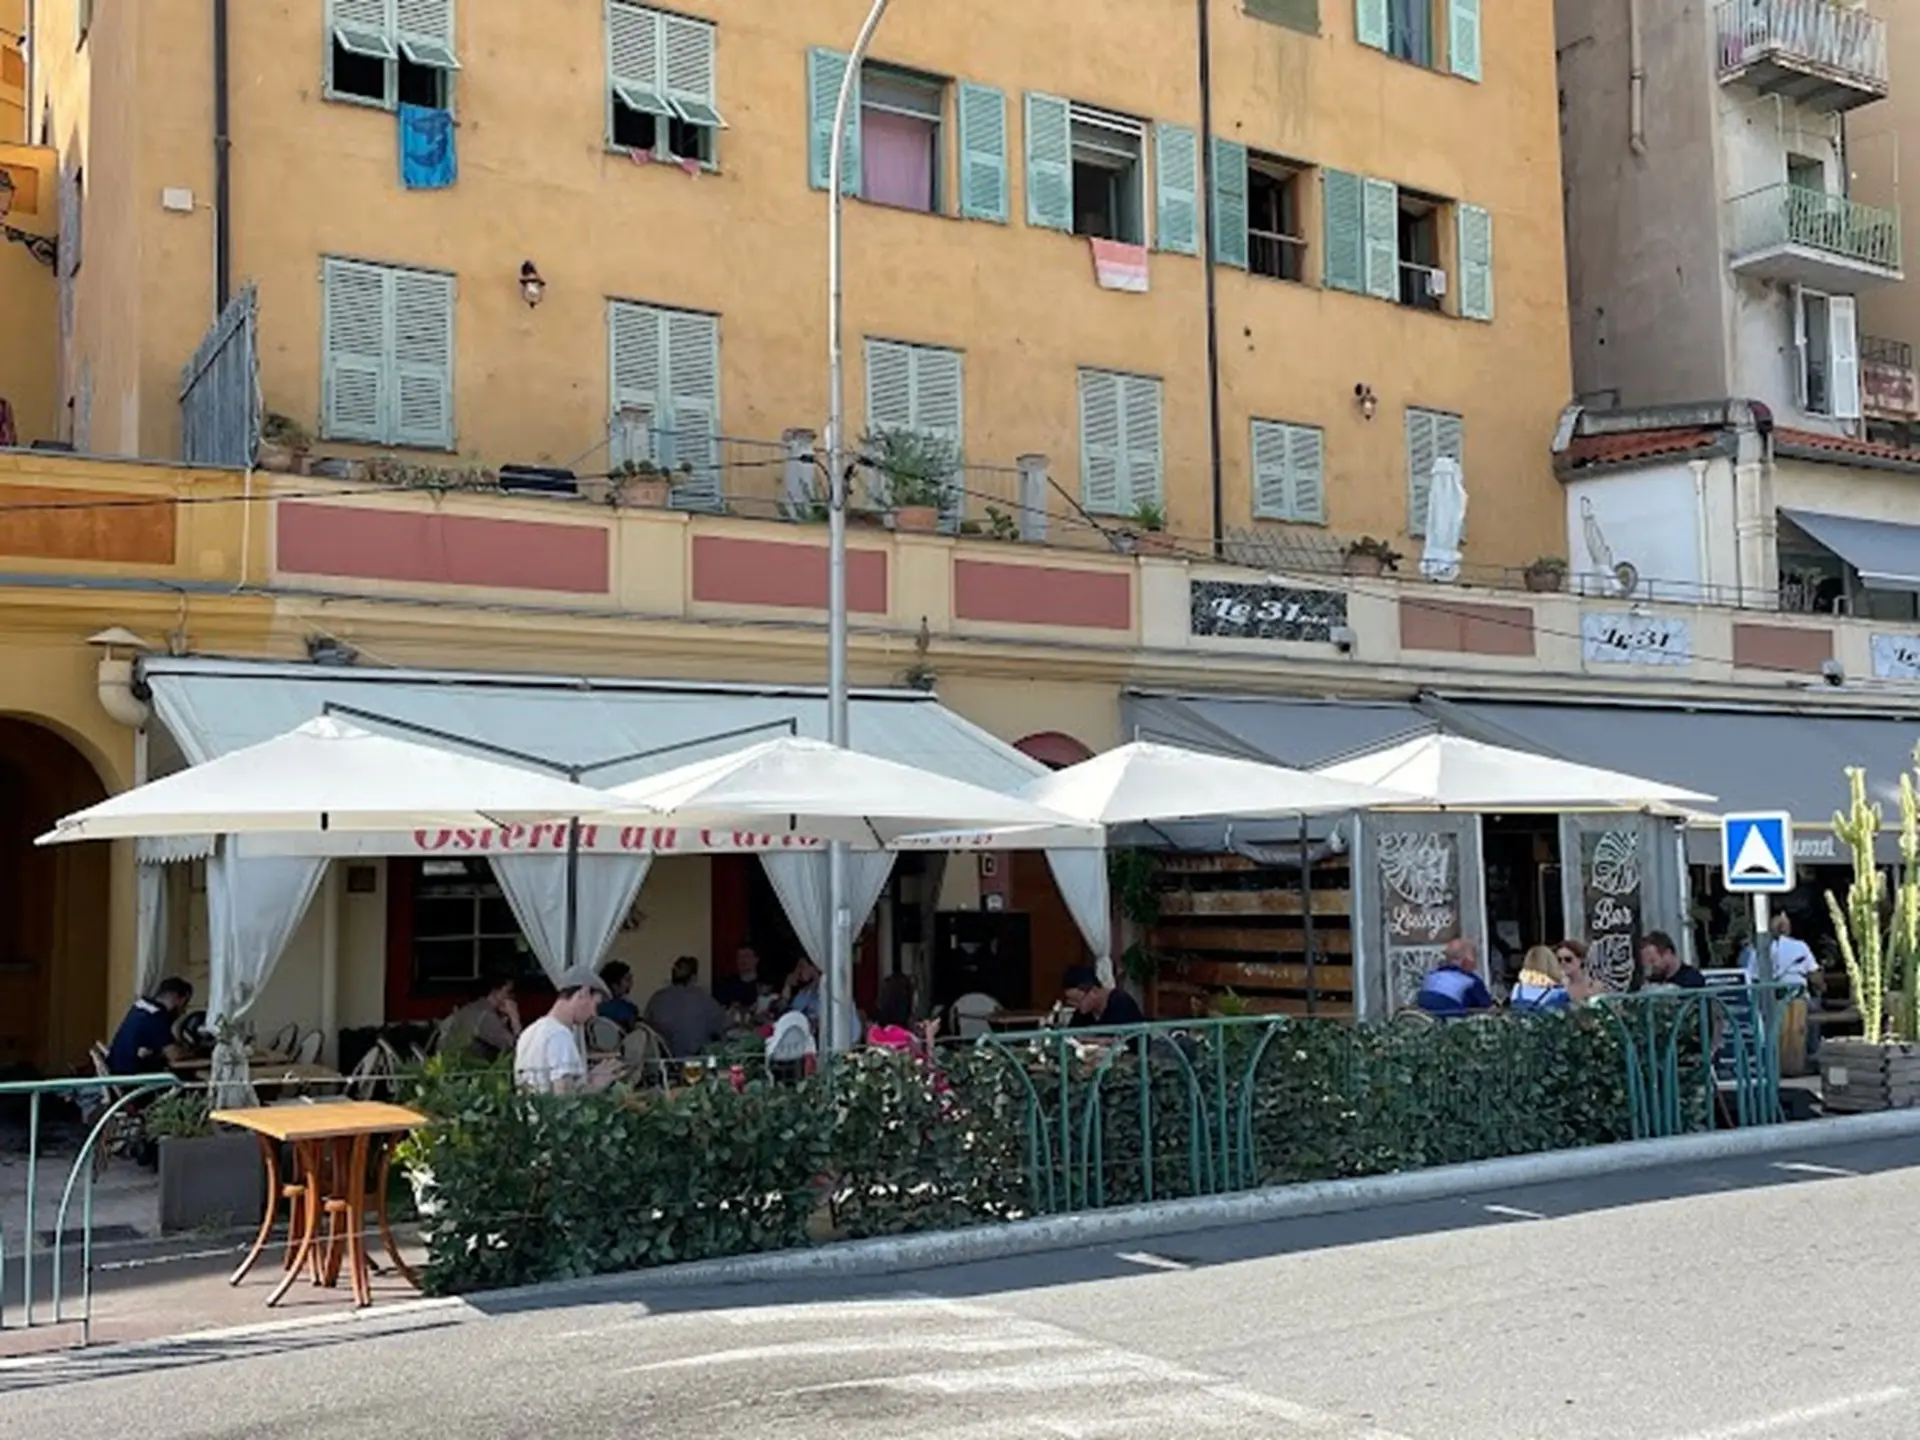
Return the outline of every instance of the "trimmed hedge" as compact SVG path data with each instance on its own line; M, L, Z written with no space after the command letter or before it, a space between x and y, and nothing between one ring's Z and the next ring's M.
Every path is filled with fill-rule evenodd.
M1089 1050L1085 1033L1008 1038L943 1050L934 1066L889 1050L858 1050L838 1061L832 1078L731 1083L726 1070L682 1089L557 1097L516 1094L507 1067L456 1075L434 1065L410 1084L411 1100L434 1117L405 1151L416 1172L427 1175L428 1288L453 1293L805 1245L827 1232L843 1238L950 1228L1090 1207L1406 1169L1612 1141L1631 1134L1622 1052L1613 1027L1578 1014L1419 1025L1263 1020L1140 1028Z

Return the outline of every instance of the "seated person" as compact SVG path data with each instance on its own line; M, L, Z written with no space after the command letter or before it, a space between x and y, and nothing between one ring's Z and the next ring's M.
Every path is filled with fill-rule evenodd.
M756 950L750 945L741 945L735 953L735 972L717 982L714 989L715 998L725 1007L745 1013L752 1013L761 1004L762 992L759 974L760 963Z
M589 1070L576 1031L595 1015L598 1003L607 996L604 984L590 966L578 966L558 977L556 998L549 1011L522 1030L515 1047L515 1082L522 1090L561 1094L603 1089L617 1079L622 1068L618 1059L606 1060Z
M1536 945L1527 951L1519 974L1509 996L1509 1009L1515 1012L1565 1011L1570 1006L1570 997L1565 972L1554 950L1544 945Z
M514 1049L522 1029L514 988L515 980L510 973L499 971L486 976L483 993L455 1011L443 1022L439 1047L442 1054L475 1057L487 1063Z
M599 972L608 992L608 998L602 1000L598 1008L598 1015L617 1024L624 1030L631 1028L640 1018L639 1009L630 997L633 986L632 969L626 962L615 960L604 965Z
M1068 969L1063 979L1063 997L1075 1013L1071 1023L1073 1027L1145 1024L1145 1015L1137 1001L1126 991L1101 983L1094 966L1076 965Z
M1473 943L1463 937L1446 942L1441 963L1425 976L1415 1001L1421 1010L1434 1015L1463 1015L1492 1009L1494 1003L1491 995L1478 973L1479 959Z
M730 1018L725 1008L696 983L700 963L692 956L682 956L673 963L670 984L655 992L647 1003L644 1019L664 1039L671 1059L683 1059L698 1055L709 1045L725 1036L730 1024Z
M804 1015L817 1026L821 1008L821 998L819 989L820 971L809 958L803 956L796 964L788 978L782 992L782 1009Z
M923 1056L930 1054L939 1022L931 1020L916 1025L914 984L910 976L896 973L882 979L877 995L874 1016L866 1031L867 1043L875 1047L906 1051Z
M163 980L151 996L137 999L118 1028L108 1049L107 1062L111 1074L128 1076L155 1073L183 1057L185 1048L174 1043L174 1027L193 995L192 985L177 976Z

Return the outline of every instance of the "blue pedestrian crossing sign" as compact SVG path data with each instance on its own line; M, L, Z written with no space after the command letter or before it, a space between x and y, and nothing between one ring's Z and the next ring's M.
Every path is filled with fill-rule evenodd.
M1784 812L1723 815L1721 831L1724 882L1728 891L1743 893L1787 893L1794 888L1794 875L1791 816Z

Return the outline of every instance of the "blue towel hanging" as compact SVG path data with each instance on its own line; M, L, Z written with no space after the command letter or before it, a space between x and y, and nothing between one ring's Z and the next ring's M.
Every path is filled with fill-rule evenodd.
M449 110L401 104L398 110L402 181L407 189L439 189L451 187L457 180L457 161L453 116Z

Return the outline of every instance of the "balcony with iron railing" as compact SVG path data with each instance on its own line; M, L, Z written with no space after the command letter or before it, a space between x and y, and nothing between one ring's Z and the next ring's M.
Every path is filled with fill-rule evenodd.
M1751 278L1797 284L1849 295L1865 285L1902 279L1902 243L1899 213L1786 181L1736 197L1727 203L1730 263L1736 272Z
M1844 111L1885 97L1889 91L1887 22L1858 7L1829 0L1726 0L1717 10L1718 65L1722 83L1740 82L1822 111Z

